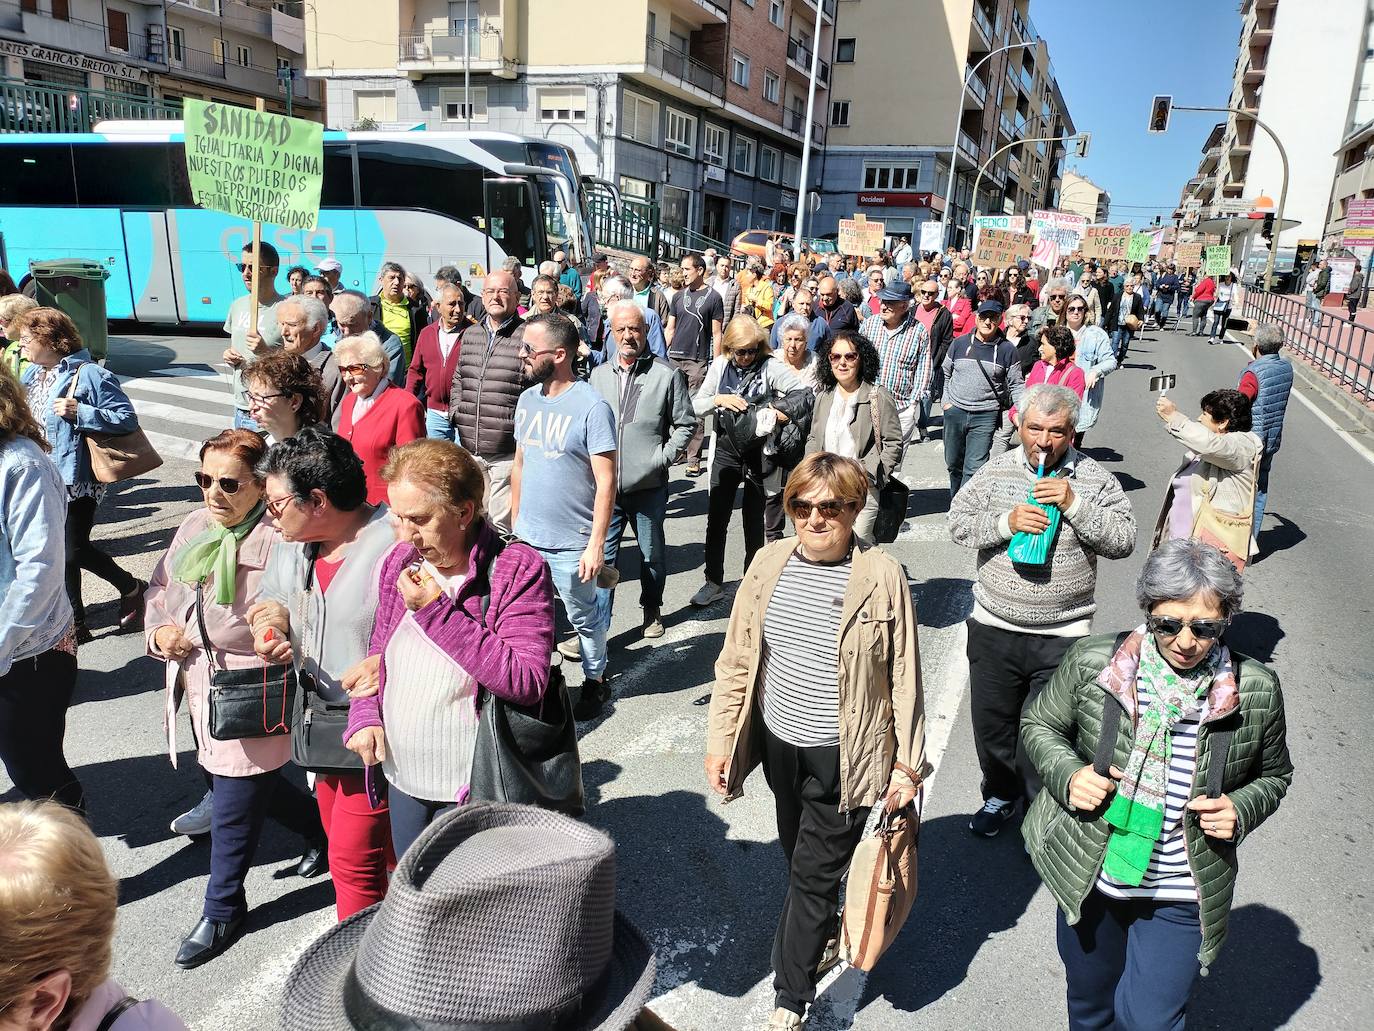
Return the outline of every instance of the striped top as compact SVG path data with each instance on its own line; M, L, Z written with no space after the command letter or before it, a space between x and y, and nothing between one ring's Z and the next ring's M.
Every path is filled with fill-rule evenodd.
M1192 708L1181 717L1172 731L1165 813L1161 835L1155 846L1140 886L1126 886L1100 872L1096 887L1103 894L1116 899L1146 899L1160 901L1197 902L1199 898L1196 883L1188 863L1183 819L1187 811L1185 807L1191 797L1197 762L1197 740L1202 701L1194 700ZM1154 700L1144 678L1137 678L1137 705L1142 713Z
M781 740L798 747L838 746L839 742L838 639L845 595L852 570L852 553L837 564L809 562L797 551L789 559L775 587L763 621L761 684L764 721L769 731Z

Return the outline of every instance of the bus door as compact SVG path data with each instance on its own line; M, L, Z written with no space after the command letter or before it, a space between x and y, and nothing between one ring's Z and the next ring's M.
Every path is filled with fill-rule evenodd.
M523 269L531 270L529 275L524 277L527 286L532 277L543 245L541 227L536 217L538 207L527 179L519 178L504 178L492 177L484 180L484 211L487 254L486 270L499 269L505 257L512 256L518 258Z
M140 321L155 323L175 323L181 320L174 282L173 266L166 211L128 211L121 212L132 306L132 317Z

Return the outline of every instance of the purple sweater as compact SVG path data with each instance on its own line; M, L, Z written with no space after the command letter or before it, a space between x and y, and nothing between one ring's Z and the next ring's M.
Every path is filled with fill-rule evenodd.
M423 633L471 674L482 688L517 704L529 705L541 700L547 688L554 640L553 587L548 568L536 550L520 542L506 545L490 568L490 607L483 627L480 602L486 586L479 574L469 578L460 589L456 601L443 594L412 615ZM397 543L382 560L379 576L379 597L369 655L381 655L406 613L405 603L396 585L402 569L419 558L416 549L408 543ZM378 694L352 700L344 742L362 728L382 726L382 701L386 686L385 655L380 662ZM485 520L468 561L477 569L486 566L500 539Z

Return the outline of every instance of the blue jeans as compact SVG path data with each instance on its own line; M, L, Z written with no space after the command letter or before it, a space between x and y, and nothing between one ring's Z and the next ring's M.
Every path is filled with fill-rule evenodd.
M1267 501L1269 475L1274 453L1266 448L1262 454L1258 469L1252 529L1252 536L1257 539L1260 531Z
M1112 338L1113 349L1119 362L1125 358L1132 335L1130 330L1123 326L1119 326L1115 331Z
M1173 304L1173 296L1167 297L1156 294L1153 300L1152 308L1155 314L1156 321L1162 326L1167 320L1169 310Z
M641 553L640 572L641 590L639 604L645 611L661 609L666 577L666 543L664 530L668 492L667 484L659 487L618 494L608 531L605 546L605 562L609 567L616 564L621 540L632 519L634 534ZM614 599L614 589L597 588L597 609L600 626L609 631Z
M578 575L579 560L583 552L579 549L538 549L548 565L551 573L554 587L566 610L569 621L579 637L583 671L586 678L596 680L603 678L607 662L607 627L599 618L596 580L584 583Z
M1070 928L1061 909L1057 915L1057 945L1066 972L1069 1031L1135 1031L1139 1029L1183 1031L1186 1005L1199 971L1197 954L1202 943L1198 904L1112 899L1093 889L1084 901L1079 922Z
M456 429L449 420L447 412L431 409L427 407L425 413L426 436L431 439L441 439L457 443L457 436Z
M1189 318L1190 298L1188 292L1181 289L1176 296L1176 308L1181 318Z
M246 410L236 408L234 413L233 428L238 429L246 429L261 433L261 428Z
M951 498L988 461L998 418L998 411L969 412L954 405L944 410L943 437L945 458L949 476Z
M1219 309L1214 306L1211 311L1212 319L1212 327L1210 337L1219 338L1224 341L1229 320L1230 308Z

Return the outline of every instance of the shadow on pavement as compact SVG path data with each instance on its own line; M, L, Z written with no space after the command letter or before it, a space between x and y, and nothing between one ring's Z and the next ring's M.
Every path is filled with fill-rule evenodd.
M1298 524L1283 516L1268 512L1279 525L1261 531L1258 537L1260 552L1252 561L1253 565L1278 553L1295 547L1307 539L1307 535Z
M964 621L972 610L972 581L965 578L934 577L924 580L911 580L910 585L919 627L944 628Z
M1131 492L1144 489L1148 486L1144 481L1128 473L1117 471L1113 472L1124 492Z
M148 693L161 693L164 689L164 662L147 656L137 656L118 669L108 672L88 670L80 670L73 706L108 701Z
M908 510L906 519L917 518L928 515L947 512L950 504L949 490L945 488L926 488L911 490L908 502Z
M1267 613L1244 611L1235 616L1226 633L1226 641L1229 646L1242 653L1263 663L1272 663L1277 644L1286 636L1278 621Z
M1230 912L1227 942L1207 978L1199 978L1188 1010L1189 1024L1207 1028L1243 1028L1249 1031L1268 1031L1288 1026L1322 981L1319 958L1315 950L1301 940L1299 929L1290 916L1262 904L1248 904Z

